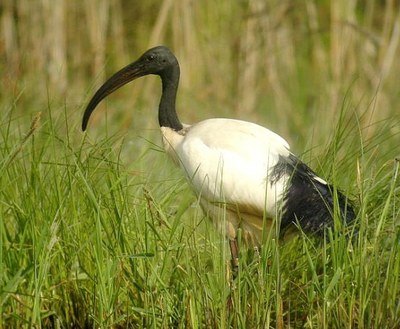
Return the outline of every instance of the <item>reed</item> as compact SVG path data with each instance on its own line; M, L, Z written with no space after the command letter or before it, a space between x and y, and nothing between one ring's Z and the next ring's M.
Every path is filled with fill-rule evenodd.
M1 4L0 59L0 328L40 327L49 328L87 327L182 328L400 328L399 189L400 95L398 91L400 23L400 4L396 1L352 0L322 1L210 1L157 1L87 0L83 1L3 0ZM155 44L167 44L180 59L182 73L177 110L184 121L195 122L208 117L226 116L255 121L287 137L296 152L318 172L350 195L358 209L358 235L352 243L335 233L322 242L303 235L288 243L271 239L265 242L259 257L251 251L242 250L239 275L234 285L230 282L229 253L225 241L204 217L197 200L177 169L167 161L161 147L155 111L160 93L158 82L151 78L141 80L111 96L98 112L87 135L80 132L80 120L87 99L106 77ZM233 303L230 309L226 305L230 293Z

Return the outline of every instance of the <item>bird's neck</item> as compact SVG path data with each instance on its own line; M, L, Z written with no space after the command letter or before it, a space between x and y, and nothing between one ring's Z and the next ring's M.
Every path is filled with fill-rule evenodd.
M160 75L162 82L162 94L159 106L159 112L158 114L160 127L167 127L171 128L177 132L183 128L182 124L179 120L176 111L176 98L179 81L180 72L178 64L177 66L172 67L161 75Z

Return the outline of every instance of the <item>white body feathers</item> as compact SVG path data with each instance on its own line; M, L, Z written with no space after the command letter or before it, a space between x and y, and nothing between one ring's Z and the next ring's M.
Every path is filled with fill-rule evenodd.
M168 154L180 165L193 189L200 198L201 205L216 225L231 239L236 238L236 231L240 226L243 230L245 238L255 244L261 244L263 228L270 228L273 218L277 217L289 177L283 176L273 183L269 176L273 167L278 163L280 157L287 157L290 153L288 143L278 135L271 131L254 123L229 119L209 119L187 127L178 132L166 127L161 128L165 148Z

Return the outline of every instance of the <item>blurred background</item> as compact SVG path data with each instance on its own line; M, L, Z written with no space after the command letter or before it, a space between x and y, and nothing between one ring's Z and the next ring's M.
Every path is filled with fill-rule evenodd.
M56 0L2 0L0 6L1 22L0 45L0 93L2 105L13 106L21 114L44 110L65 111L77 126L84 106L97 87L114 72L134 60L150 47L162 44L169 46L177 56L181 65L181 81L178 99L178 112L183 122L192 123L208 117L226 116L255 121L276 131L296 145L318 144L325 140L343 109L348 117L370 134L375 122L399 117L400 111L399 77L400 73L400 2L396 0L295 0L240 0L236 1L192 0L88 0L78 1ZM156 113L161 89L155 79L148 78L132 86L123 88L107 103L115 109L108 114L129 128L137 120L153 129L157 126ZM399 125L392 125L393 134L399 134ZM138 120L137 111L142 113Z
M272 327L316 327L399 328L399 194L400 114L400 0L0 0L0 327L102 327L125 328L130 323L136 327L189 327L221 323L221 328L270 322ZM90 98L107 77L136 59L147 49L160 44L170 47L181 64L181 79L177 104L178 115L186 124L212 117L239 118L258 123L287 138L295 153L325 179L337 186L354 201L360 215L359 243L353 250L343 239L319 249L303 237L300 244L281 251L279 241L271 238L259 261L255 257L233 290L232 318L226 303L229 274L225 242L206 220L178 169L173 170L162 152L157 116L161 88L157 77L142 78L119 90L102 102L90 120L87 135L81 132L82 113Z

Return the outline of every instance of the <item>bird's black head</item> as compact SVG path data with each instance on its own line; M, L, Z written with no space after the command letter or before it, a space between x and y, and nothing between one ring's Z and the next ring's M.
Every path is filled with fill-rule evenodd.
M140 77L151 74L158 75L162 78L170 74L174 70L176 71L179 79L179 67L178 62L174 54L165 46L157 46L146 51L139 59L123 68L108 79L97 91L90 101L84 113L82 124L82 130L85 131L91 114L99 103L103 99L110 94L127 83Z
M157 46L146 51L135 63L140 66L141 66L144 74L142 75L154 74L158 75L162 75L163 71L167 70L172 67L178 66L178 62L175 56L167 47L163 46Z

